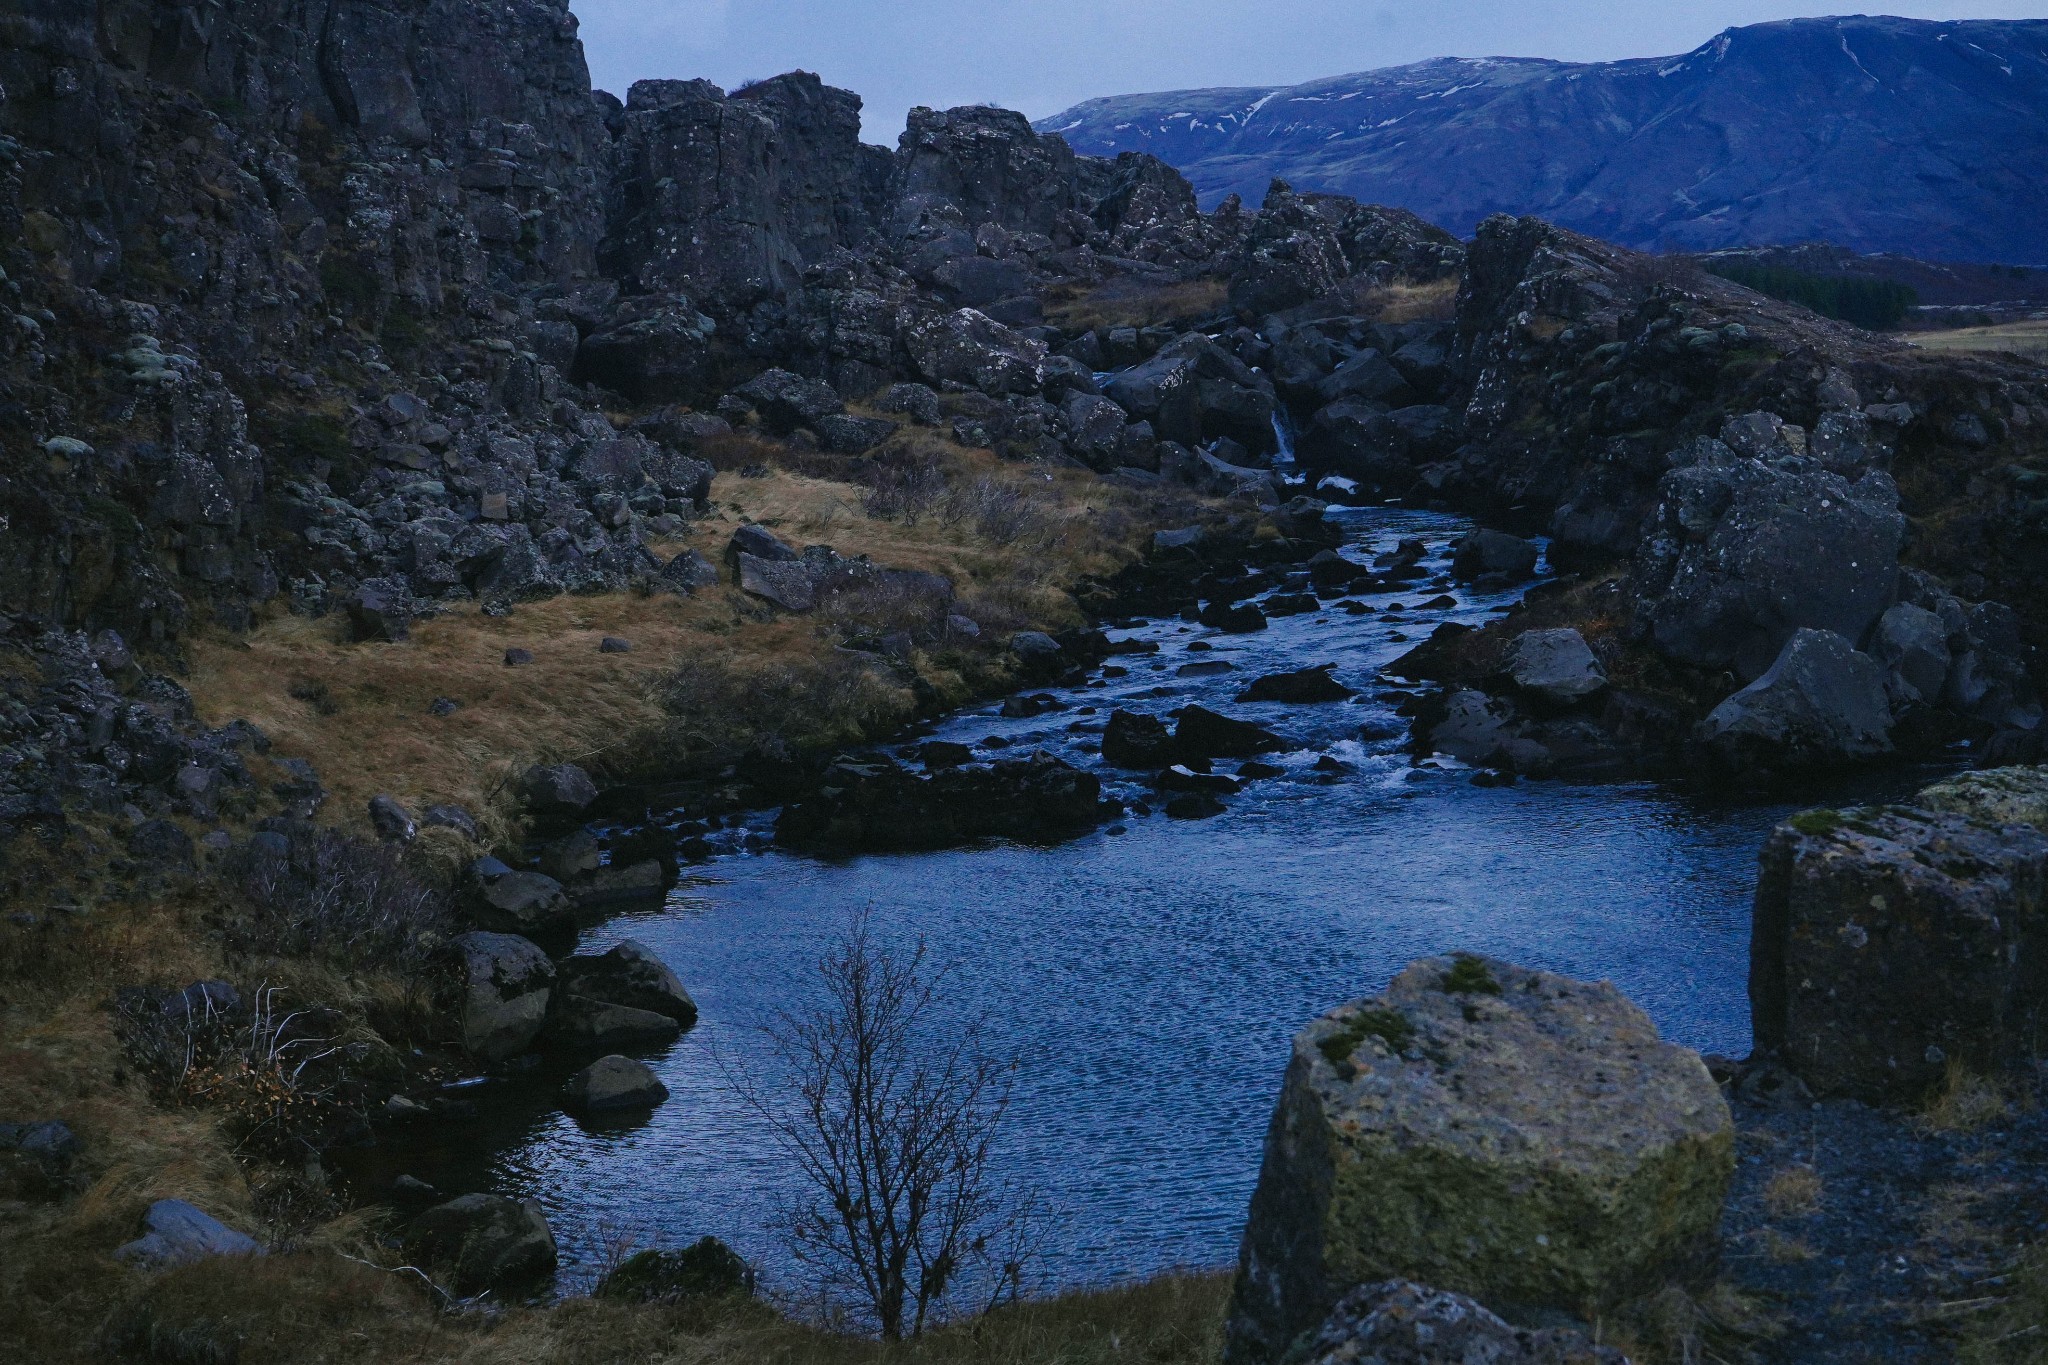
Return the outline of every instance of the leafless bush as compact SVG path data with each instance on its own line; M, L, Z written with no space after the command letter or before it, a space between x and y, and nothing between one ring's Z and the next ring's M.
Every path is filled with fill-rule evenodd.
M946 525L970 525L980 537L998 545L1010 545L1026 539L1047 536L1052 525L1039 498L1031 491L1013 481L987 475L949 491L939 514Z
M930 967L923 943L905 953L880 943L862 912L820 963L823 994L808 1005L779 1012L762 1029L779 1076L734 1079L803 1176L811 1192L786 1208L782 1231L797 1262L809 1271L822 1298L861 1315L885 1341L915 1337L971 1294L984 1308L1018 1295L1031 1207L992 1172L992 1148L1008 1105L1015 1064L984 1051L985 1021L948 1019L942 1005L947 972Z
M947 492L948 483L944 470L936 459L925 456L905 462L877 465L870 477L871 485L862 502L863 510L871 517L899 521L912 526L936 507Z
M244 893L248 910L228 924L230 943L241 951L280 956L321 955L351 966L383 966L416 970L451 924L445 897L413 875L393 848L359 841L334 830L303 825L286 832L283 851L252 840L231 858L226 875Z
M887 572L827 596L820 605L820 615L843 636L883 635L904 631L922 639L942 631L952 601L938 576Z
M739 661L709 654L684 658L663 682L659 696L670 719L670 741L685 752L707 750L732 758L751 750L782 758L814 742L842 742L855 739L899 718L902 698L866 661L839 653L819 659Z
M326 1009L288 1010L281 1006L282 989L264 984L247 1005L217 989L192 988L170 993L133 989L122 992L115 1005L117 1033L128 1057L159 1103L213 1107L244 1145L277 1157L319 1149L332 1132L356 1112L359 1086L350 1066L367 1052L365 1045L341 1040L338 1015Z

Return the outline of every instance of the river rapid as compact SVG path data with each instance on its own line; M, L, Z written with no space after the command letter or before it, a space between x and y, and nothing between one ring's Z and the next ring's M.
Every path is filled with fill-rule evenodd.
M1160 653L1116 656L1083 687L1048 692L1056 710L1006 719L993 704L951 717L918 737L1050 752L1100 771L1110 796L1159 804L1138 775L1102 768L1093 747L1112 708L1160 714L1193 702L1267 725L1295 745L1215 818L1188 821L1135 813L1086 837L1047 848L1007 844L826 862L773 849L767 811L719 834L727 853L689 868L660 911L621 918L584 935L581 952L636 938L672 964L703 1010L699 1024L652 1062L673 1096L652 1114L593 1125L559 1111L553 1073L470 1085L480 1118L374 1154L357 1176L411 1172L452 1193L487 1188L539 1198L561 1243L563 1289L587 1286L608 1245L670 1246L715 1233L758 1264L769 1287L790 1280L770 1223L790 1184L784 1161L728 1080L764 1064L757 1027L773 1009L813 989L816 961L857 908L872 907L878 932L903 944L919 940L953 973L951 997L988 1012L996 1044L1022 1063L1000 1157L1004 1175L1037 1192L1054 1212L1036 1280L1046 1290L1232 1261L1291 1035L1311 1016L1378 989L1409 960L1468 949L1578 976L1612 979L1650 1013L1667 1037L1704 1051L1744 1055L1750 1042L1745 980L1756 852L1773 822L1816 800L1910 792L1925 774L1899 774L1787 804L1649 783L1588 787L1549 782L1486 788L1450 759L1415 763L1378 671L1447 619L1478 625L1519 596L1447 586L1447 545L1467 524L1442 514L1383 508L1336 511L1355 559L1414 535L1430 546L1429 577L1358 616L1334 610L1276 619L1260 634L1228 636L1174 619L1110 633L1158 642ZM1353 702L1300 707L1234 701L1255 676L1326 663L1361 695ZM1456 607L1416 609L1449 591Z

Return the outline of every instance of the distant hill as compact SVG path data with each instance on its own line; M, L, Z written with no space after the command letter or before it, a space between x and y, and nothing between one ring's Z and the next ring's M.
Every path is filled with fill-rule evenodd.
M1094 99L1037 124L1090 154L1146 150L1182 168L1209 205L1234 192L1256 205L1272 177L1412 210L1462 235L1492 212L1528 213L1635 248L1695 251L1822 240L1866 252L1894 252L1934 260L2048 264L2048 20L1937 22L1861 16L1796 20L1730 29L1684 56L1585 65L1517 58L1441 59L1281 88L1216 89Z

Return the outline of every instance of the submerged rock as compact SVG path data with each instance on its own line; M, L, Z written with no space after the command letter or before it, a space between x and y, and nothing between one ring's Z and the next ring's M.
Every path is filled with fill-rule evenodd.
M645 1063L615 1054L598 1059L572 1076L563 1090L564 1105L574 1113L603 1113L656 1107L670 1097L668 1089Z
M1464 1293L1498 1309L1582 1309L1623 1300L1711 1268L1721 1204L1732 1172L1733 1131L1728 1107L1698 1054L1660 1040L1649 1018L1612 987L1463 956L1425 959L1402 971L1383 995L1340 1007L1299 1032L1272 1122L1243 1244L1225 1351L1231 1365L1277 1360L1355 1285L1410 1277Z

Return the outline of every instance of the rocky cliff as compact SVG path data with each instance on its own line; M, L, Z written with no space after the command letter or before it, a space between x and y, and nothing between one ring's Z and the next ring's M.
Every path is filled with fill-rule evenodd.
M727 93L701 81L643 81L622 101L590 89L571 14L555 0L493 6L255 2L222 9L108 0L94 8L30 3L0 19L0 449L0 578L15 637L53 669L102 657L70 703L23 692L20 744L67 716L85 766L105 769L101 690L176 656L194 628L240 632L266 612L342 617L356 638L399 639L413 620L449 609L659 583L690 592L713 567L651 554L703 511L716 446L736 429L846 461L851 478L887 483L906 421L1021 461L1091 470L1140 493L1181 484L1266 506L1298 530L1320 512L1277 458L1291 426L1323 496L1415 498L1552 530L1563 564L1634 564L1631 638L1688 670L1702 696L1758 679L1796 629L1819 626L1871 651L1875 618L1903 604L1937 617L1943 677L1919 700L1987 734L2032 722L2026 644L2040 638L2038 444L2048 411L2037 373L2018 366L1940 361L1533 219L1488 219L1469 246L1410 213L1272 184L1256 211L1233 198L1204 215L1186 178L1147 154L1089 157L1004 110L916 111L895 151L858 141L858 98L798 72ZM1816 555L1838 612L1780 600ZM113 783L133 796L179 768L168 759ZM47 802L49 777L21 777L15 805ZM1750 514L1811 495L1826 515ZM1836 555L1849 522L1870 554ZM1901 585L1899 563L1946 578Z
M1279 88L1216 89L1095 99L1040 122L1086 152L1150 151L1186 171L1206 201L1255 193L1274 177L1410 209L1462 235L1492 213L1531 214L1639 249L1688 250L1820 240L1941 260L2043 263L2048 254L2039 226L2048 174L2048 26L2040 22L1930 22L1855 15L1735 27L1685 55L1592 65L1507 58L1438 60Z

